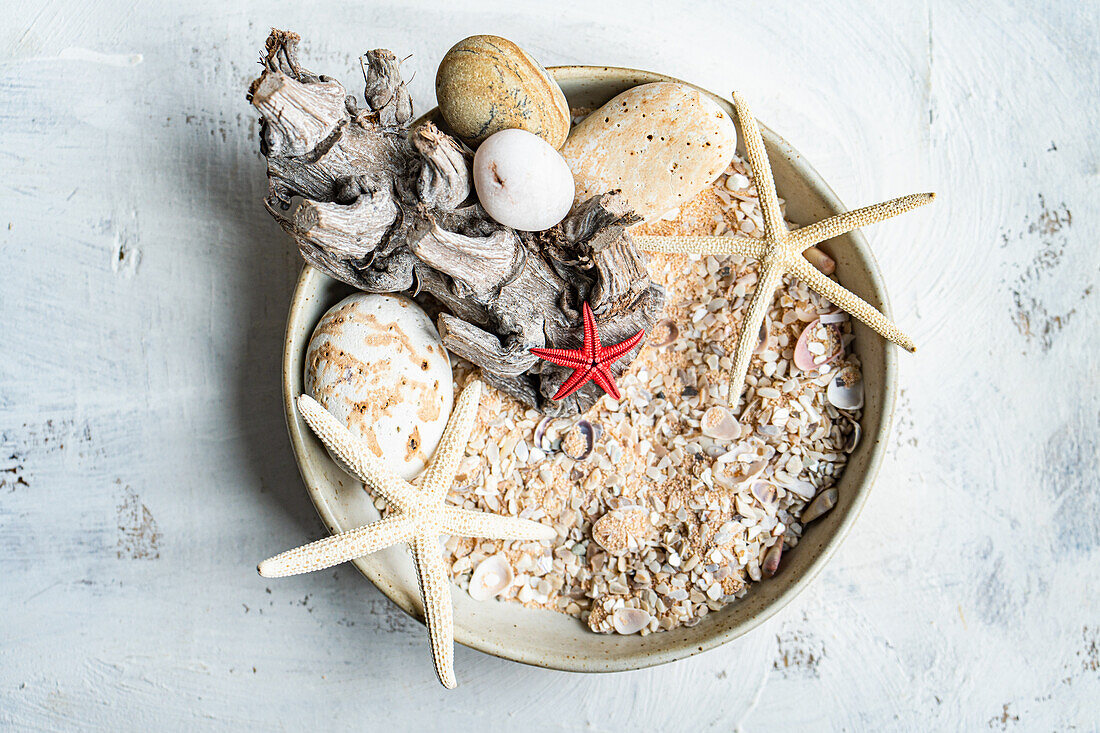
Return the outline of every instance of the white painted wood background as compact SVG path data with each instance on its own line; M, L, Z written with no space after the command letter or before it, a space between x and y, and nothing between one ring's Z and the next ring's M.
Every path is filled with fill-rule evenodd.
M12 729L300 729L325 726L369 730L1095 730L1100 723L1100 337L1100 7L1094 2L747 2L396 2L9 2L0 35L0 725ZM940 192L934 207L867 230L889 284L897 319L918 341L920 352L902 359L902 395L889 455L861 521L825 573L796 601L750 636L691 660L637 673L589 676L543 671L458 649L459 690L446 693L432 675L423 631L350 568L272 583L255 575L257 560L323 533L292 460L277 391L284 317L299 263L290 243L259 205L265 188L254 119L243 94L270 25L301 32L307 66L358 87L357 53L380 46L405 55L418 110L434 105L434 66L453 41L480 31L509 36L548 64L591 63L651 68L724 92L742 89L760 117L805 154L851 207L923 189Z

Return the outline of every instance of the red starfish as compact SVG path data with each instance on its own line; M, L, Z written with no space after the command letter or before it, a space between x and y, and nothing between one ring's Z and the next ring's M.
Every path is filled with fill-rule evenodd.
M590 380L596 382L608 395L617 400L621 397L613 378L609 366L626 354L645 336L644 328L627 340L611 346L602 346L598 335L595 321L588 302L584 302L582 309L584 324L584 340L582 348L573 350L541 348L530 348L531 353L555 364L574 369L573 373L562 385L552 399L560 400L576 391Z

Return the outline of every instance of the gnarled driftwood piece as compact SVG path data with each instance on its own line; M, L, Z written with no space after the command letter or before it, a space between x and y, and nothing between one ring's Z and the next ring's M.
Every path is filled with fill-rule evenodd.
M470 158L459 143L429 122L409 131L413 108L395 56L387 50L370 51L362 57L365 109L336 81L301 68L297 58L298 35L275 30L267 40L261 75L250 86L248 98L261 114L260 149L267 159L269 190L264 206L295 239L305 260L330 275L365 291L430 296L442 310L437 323L446 348L480 367L487 382L552 416L587 411L603 393L591 383L561 402L550 399L571 371L537 359L528 350L533 347L576 348L582 343L580 305L587 300L596 314L603 341L613 344L653 325L663 305L664 291L650 281L643 257L625 229L635 218L616 191L595 197L577 207L561 224L540 233L518 232L493 221L471 197ZM615 364L616 374L624 370L637 351ZM288 216L295 199L302 200Z

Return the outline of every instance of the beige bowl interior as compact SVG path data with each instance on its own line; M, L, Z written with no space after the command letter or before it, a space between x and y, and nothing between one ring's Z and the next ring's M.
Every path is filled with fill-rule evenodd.
M672 661L707 650L750 631L784 606L816 576L852 526L871 489L883 453L895 400L895 353L883 340L857 322L855 348L862 360L866 395L862 439L839 483L839 504L830 514L807 529L800 544L785 555L780 573L775 578L753 585L746 597L717 613L711 613L696 626L643 636L595 635L578 619L549 611L531 610L511 602L476 602L455 586L453 595L455 636L457 642L514 661L569 671L598 672L634 669ZM301 274L290 307L285 344L283 371L284 408L294 451L306 488L330 532L345 531L379 519L379 514L364 489L335 466L293 407L293 399L301 393L304 355L313 328L325 311L352 290L306 265ZM780 195L786 199L787 218L803 225L845 210L834 194L797 152L769 129L762 130ZM597 107L627 88L653 81L679 81L659 74L620 68L574 66L551 68L572 106ZM855 232L833 240L823 247L837 260L837 273L843 284L889 315L887 297L877 266L864 238ZM355 561L355 565L386 595L408 613L420 618L420 599L413 565L405 547L391 547ZM735 118L729 101L710 95Z

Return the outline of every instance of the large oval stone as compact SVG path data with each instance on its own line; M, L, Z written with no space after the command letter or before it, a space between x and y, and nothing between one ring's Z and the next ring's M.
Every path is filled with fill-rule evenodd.
M635 212L644 219L652 220L678 208L689 201L723 172L736 152L737 130L728 114L703 92L686 85L668 82L656 82L638 86L621 93L573 128L561 152L574 174L577 203L618 188Z
M440 64L436 79L437 100L441 114L453 131L474 148L494 133L506 129L523 129L542 138L556 149L560 148L569 133L570 115L568 104L561 89L541 65L514 43L498 36L476 35L462 40L449 50Z
M304 375L304 389L354 434L361 437L370 452L409 481L422 471L438 445L453 405L453 387L450 363L432 321L420 307L407 298L391 295L355 293L331 308L317 324L307 350Z

